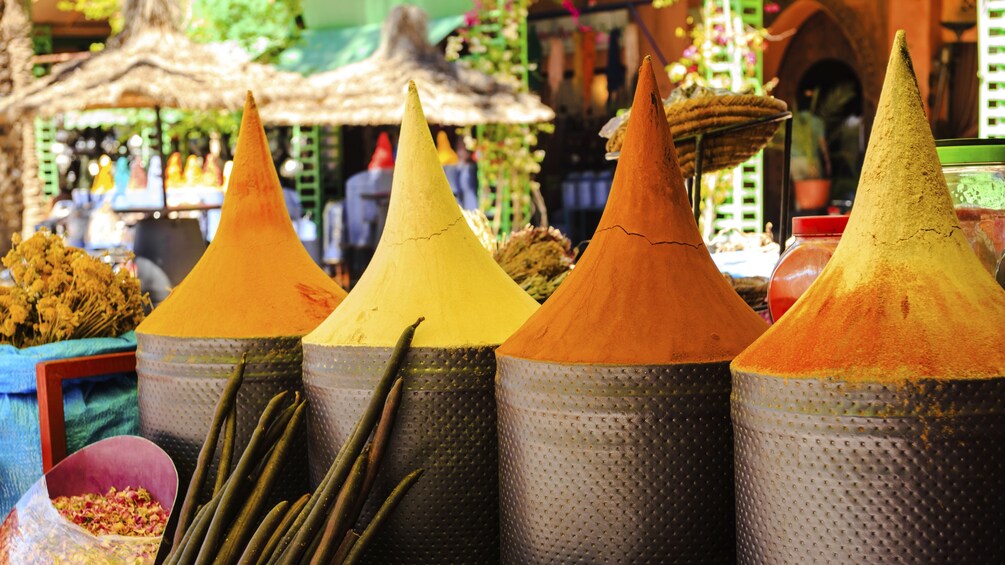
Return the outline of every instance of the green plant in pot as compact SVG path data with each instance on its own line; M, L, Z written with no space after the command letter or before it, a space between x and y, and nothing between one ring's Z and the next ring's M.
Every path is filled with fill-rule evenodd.
M793 118L793 131L791 172L798 209L813 209L825 207L830 200L832 163L849 173L853 179L857 179L859 172L859 155L858 136L853 125L850 130L845 123L847 116L846 109L856 96L856 86L849 82L842 82L831 87L822 93L816 88L812 93L809 108L798 111Z
M825 121L811 110L800 110L793 116L791 165L790 169L797 207L801 209L813 209L825 207L830 198L831 181L829 177L830 164L826 141ZM816 96L815 92L811 108L815 106Z

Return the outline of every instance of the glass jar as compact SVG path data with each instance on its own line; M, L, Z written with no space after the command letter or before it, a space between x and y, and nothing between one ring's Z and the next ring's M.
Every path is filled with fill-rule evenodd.
M773 321L777 321L810 286L817 278L831 257L839 242L848 220L848 216L808 216L792 218L794 243L782 253L769 281L767 300L770 314Z
M959 139L937 141L937 148L943 171L962 229L976 254L989 273L994 274L1000 257L1005 253L1005 139Z

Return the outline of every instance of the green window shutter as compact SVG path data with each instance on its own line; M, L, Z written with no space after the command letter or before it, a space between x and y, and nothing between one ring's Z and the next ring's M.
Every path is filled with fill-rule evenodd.
M763 193L763 151L759 153L733 171L733 186L724 203L718 206L713 229L718 230L734 227L746 232L759 232L764 228L763 221L764 198ZM763 0L705 0L705 13L712 15L704 25L710 27L717 25L729 26L732 18L739 15L743 24L760 28L763 24ZM734 90L743 75L743 67L738 53L733 52L726 46L721 46L710 67L712 78L718 76L729 76ZM760 86L763 82L761 53L757 52L755 81L758 86L757 93L761 93Z
M979 95L979 136L983 138L988 137L1005 137L1005 0L980 0L978 18L978 49L980 86Z
M35 128L35 148L38 160L38 169L39 178L42 183L44 195L51 197L59 194L60 190L59 183L59 174L52 148L55 138L56 128L52 119L36 118L34 122Z
M293 158L299 161L302 165L302 169L295 177L295 188L300 200L302 209L306 212L310 212L311 219L320 229L322 210L324 204L322 191L320 155L321 155L319 126L302 126L298 125L293 127L293 141L292 148Z

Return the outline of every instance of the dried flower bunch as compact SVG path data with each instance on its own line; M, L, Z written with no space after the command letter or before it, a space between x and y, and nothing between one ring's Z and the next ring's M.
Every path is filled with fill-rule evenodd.
M53 498L53 506L66 519L96 535L142 536L146 537L162 535L166 525L168 514L161 504L155 500L145 488L134 489L130 487L118 491L113 486L105 495L97 494L86 494L75 496Z
M510 277L536 300L543 302L555 291L571 270L575 257L570 240L554 227L527 227L510 235L493 255L496 261Z
M40 231L24 241L17 233L13 237L13 248L1 261L9 270L14 286L0 287L0 342L20 348L73 339L116 336L134 329L145 316L145 307L149 305L149 297L140 290L139 280L126 270L113 271L112 266L80 249L66 246L61 238L46 231Z

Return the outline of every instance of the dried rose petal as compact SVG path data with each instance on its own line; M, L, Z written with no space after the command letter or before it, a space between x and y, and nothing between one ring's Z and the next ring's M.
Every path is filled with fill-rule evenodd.
M111 487L106 495L92 493L68 497L59 497L53 500L53 505L66 519L96 535L146 536L162 536L167 518L167 513L159 503L153 499L145 488L134 489L130 487L120 490Z

